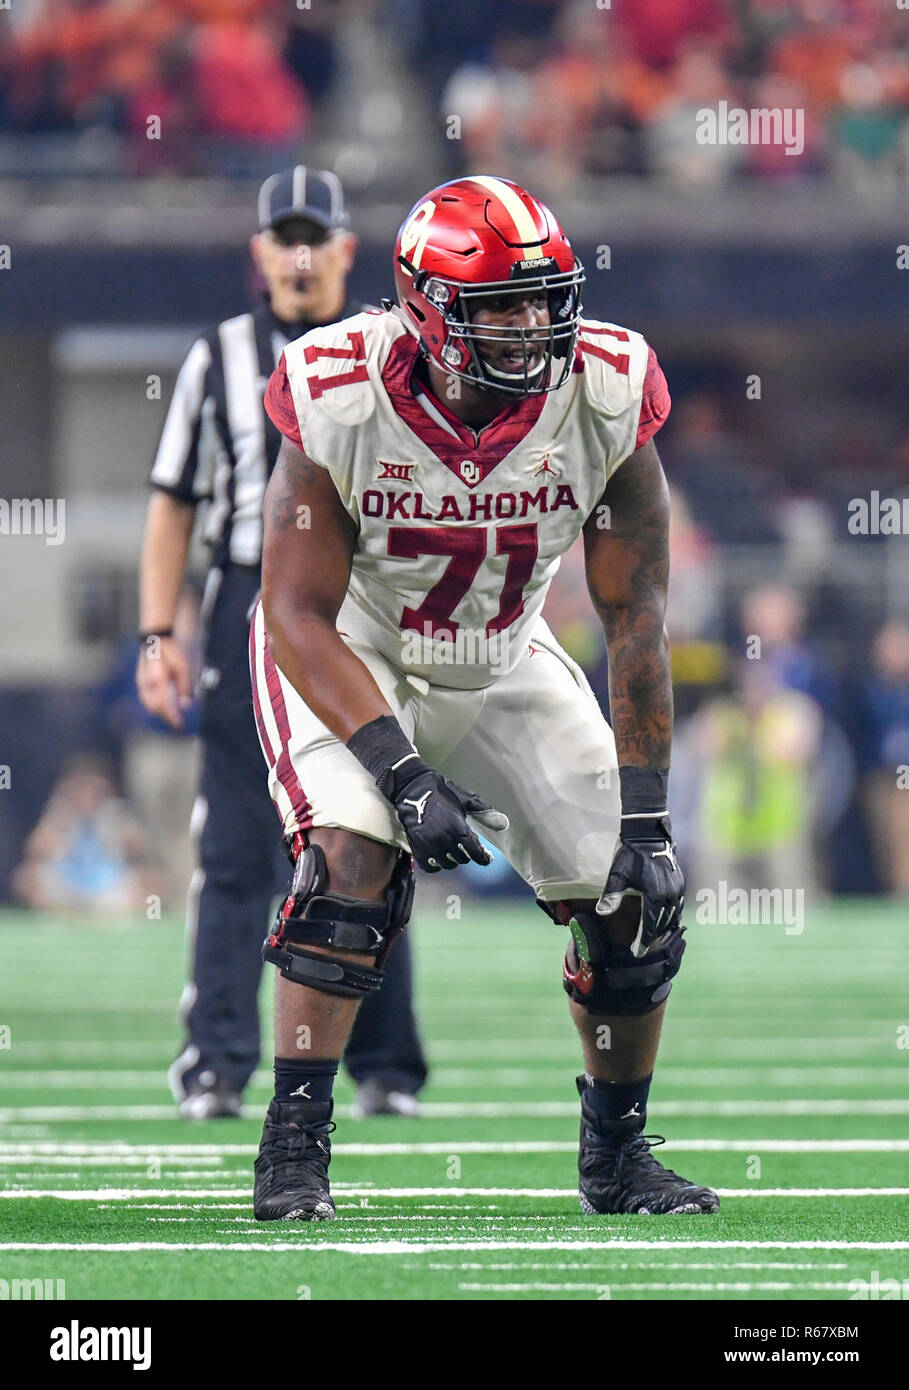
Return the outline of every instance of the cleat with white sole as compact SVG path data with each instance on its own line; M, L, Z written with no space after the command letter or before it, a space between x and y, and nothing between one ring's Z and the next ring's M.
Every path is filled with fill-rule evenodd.
M255 1161L254 1216L258 1221L279 1220L295 1221L334 1220L336 1213L329 1186L330 1136L335 1127L331 1120L333 1102L279 1102L273 1099L268 1108L258 1156Z
M583 1075L576 1079L581 1099L581 1116L579 1162L579 1198L581 1210L586 1214L627 1214L642 1215L703 1214L717 1211L720 1199L712 1189L695 1185L662 1165L650 1152L655 1142L664 1142L659 1136L645 1137L642 1132L645 1121L644 1116L633 1114L613 1122L605 1121L595 1113L586 1097L587 1083Z

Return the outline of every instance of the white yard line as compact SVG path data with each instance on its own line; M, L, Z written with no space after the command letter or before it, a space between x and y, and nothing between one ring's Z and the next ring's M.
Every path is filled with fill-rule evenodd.
M252 1189L250 1185L245 1187L199 1188L136 1188L56 1189L12 1189L0 1191L0 1199L14 1199L47 1198L72 1201L115 1202L137 1200L150 1197L187 1198L244 1197L251 1200Z
M641 1270L654 1269L664 1273L670 1270L728 1270L735 1269L757 1271L775 1270L817 1272L824 1270L846 1270L850 1267L843 1261L746 1261L738 1260L702 1261L653 1261L641 1260L617 1262L610 1260L609 1271ZM569 1270L575 1273L583 1271L603 1271L603 1262L594 1263L572 1260L563 1262L537 1261L449 1261L429 1262L428 1268L437 1271L481 1271L486 1273L512 1271L544 1271Z
M617 1283L611 1280L607 1283L546 1283L540 1282L516 1283L458 1283L458 1291L491 1293L532 1292L595 1292L602 1295L618 1292L697 1292L701 1293L738 1292L836 1291L845 1292L855 1286L845 1282L787 1282L773 1281L751 1282L635 1282Z
M896 1027L879 1020L868 1035L786 1037L758 1035L722 1039L723 1057L740 1059L758 1065L763 1061L777 1059L784 1063L797 1059L820 1059L843 1058L851 1062L859 1052L879 1051L882 1057L893 1059L897 1040ZM577 1058L577 1041L571 1034L548 1039L538 1036L523 1038L511 1036L486 1039L433 1039L428 1042L430 1062L466 1063L473 1060L488 1061L491 1054L498 1060L528 1061L535 1058L551 1062L564 1060L567 1065ZM704 1067L705 1043L701 1038L676 1038L667 1048L667 1056L673 1064L683 1060ZM108 1043L110 1061L116 1059L118 1049Z
M708 1101L695 1099L654 1102L648 1115L654 1124L671 1117L750 1117L835 1116L852 1115L899 1116L909 1114L909 1099L781 1098L777 1099ZM38 1106L0 1108L0 1123L33 1123L63 1121L87 1122L91 1121L174 1120L177 1109L172 1105ZM425 1102L421 1103L421 1115L428 1119L510 1118L577 1118L578 1104L572 1101L511 1102ZM246 1105L243 1110L244 1118L261 1120L264 1112L260 1105ZM335 1113L341 1118L350 1118L350 1106L338 1106Z
M765 1062L754 1066L728 1067L692 1066L659 1066L658 1077L660 1084L669 1088L688 1090L728 1088L739 1094L751 1087L864 1087L905 1086L909 1069L906 1065L786 1067L769 1065ZM475 1066L433 1068L432 1082L440 1088L491 1090L498 1088L558 1087L565 1079L567 1067L505 1067L484 1065L478 1061Z
M36 1059L45 1058L57 1064L64 1059L71 1058L78 1062L93 1060L113 1062L127 1058L142 1060L148 1064L150 1059L160 1058L159 1064L165 1072L173 1056L172 1050L163 1040L129 1040L117 1038L83 1040L16 1040L11 1051L16 1058Z
M25 1199L50 1198L75 1201L122 1201L153 1197L234 1197L251 1195L251 1186L230 1188L110 1188L74 1189L48 1188L14 1188L0 1191L0 1199ZM345 1185L336 1187L337 1194L352 1197L391 1198L462 1197L553 1199L577 1198L577 1188L528 1188L443 1186L435 1187L384 1187ZM770 1198L806 1198L909 1197L909 1187L820 1188L756 1188L716 1188L719 1197L735 1199Z
M83 1159L86 1166L146 1166L154 1159L175 1163L232 1157L254 1157L258 1151L257 1144L161 1143L138 1144L126 1141L56 1140L43 1139L0 1142L0 1163L25 1163L66 1164ZM668 1139L662 1149L676 1152L813 1153L909 1153L909 1139L785 1139L756 1137L745 1139L706 1138ZM333 1155L363 1156L567 1153L577 1151L575 1140L465 1141L454 1138L444 1141L357 1142L335 1143L332 1148Z
M717 1250L740 1249L901 1251L909 1249L909 1241L864 1241L818 1240L787 1241L626 1239L613 1235L601 1240L585 1239L426 1241L406 1240L331 1242L311 1239L312 1228L307 1223L298 1241L216 1242L160 1242L146 1241L124 1242L0 1242L0 1251L54 1252L147 1253L184 1254L188 1252L229 1253L251 1252L309 1254L334 1252L361 1255L441 1254L451 1252L480 1252L488 1250L657 1250Z
M0 1167L39 1164L49 1167L71 1165L75 1160L83 1167L147 1167L154 1160L178 1167L196 1163L205 1158L215 1167L223 1165L223 1156L217 1151L209 1152L199 1149L194 1152L190 1147L181 1152L169 1152L149 1146L140 1152L132 1154L94 1152L90 1153L31 1153L27 1151L18 1153L0 1152ZM252 1154L257 1151L255 1146L247 1146L244 1152Z
M729 1087L741 1092L744 1087L905 1085L908 1067L896 1065L864 1066L769 1067L764 1061L749 1065L717 1068L708 1065L662 1066L658 1075L663 1086L687 1089ZM166 1073L162 1068L65 1070L14 1069L0 1068L0 1089L87 1090L167 1090ZM433 1068L433 1082L441 1088L518 1088L547 1085L557 1086L567 1076L568 1065L557 1067L488 1066L478 1059L474 1066ZM274 1077L265 1071L256 1073L251 1085L270 1088Z
M883 1060L892 1058L896 1042L896 1027L878 1019L869 1023L869 1034L788 1037L759 1035L723 1039L724 1056L758 1064L771 1059L786 1063L794 1059L853 1060L857 1053L879 1051ZM511 1034L506 1038L433 1038L429 1044L430 1062L464 1064L475 1060L486 1063L491 1055L502 1061L529 1062L532 1058L550 1062L563 1060L568 1067L577 1059L577 1039L572 1035L517 1037ZM17 1040L10 1056L29 1061L44 1059L57 1066L69 1059L82 1064L92 1060L113 1063L130 1058L153 1065L156 1059L160 1074L165 1073L173 1055L164 1044L153 1041L94 1039L86 1040ZM694 1065L706 1067L703 1040L696 1038L677 1038L668 1050L672 1063L690 1060ZM263 1070L255 1074L255 1080L271 1080L271 1073ZM861 1021L850 1020L852 1027Z

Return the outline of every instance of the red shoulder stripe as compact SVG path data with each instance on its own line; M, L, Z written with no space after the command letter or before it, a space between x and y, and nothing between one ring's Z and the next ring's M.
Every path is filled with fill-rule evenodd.
M642 402L639 418L635 448L639 449L653 437L666 421L670 412L671 400L665 377L652 348L648 348L648 361L643 384Z
M264 398L265 409L273 422L280 431L284 435L300 449L304 448L300 432L299 422L286 369L285 357L283 353L269 381Z

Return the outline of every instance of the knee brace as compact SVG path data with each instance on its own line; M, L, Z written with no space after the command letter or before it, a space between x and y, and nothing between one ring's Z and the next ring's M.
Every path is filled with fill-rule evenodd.
M666 999L671 989L671 981L678 972L685 947L684 928L676 926L660 946L637 958L628 950L608 945L604 921L593 912L570 912L563 903L544 904L539 905L556 921L570 928L573 944L565 954L562 986L572 999L592 1014L642 1015L653 1011Z
M295 860L292 887L263 946L263 959L276 965L284 977L323 992L356 999L381 988L383 967L394 941L409 920L414 892L414 877L410 855L400 854L383 901L363 900L323 891L329 877L324 853L318 845L303 846L302 836L294 836L291 851ZM345 961L344 952L368 954L375 960L372 966ZM314 944L332 949L324 954L304 949Z

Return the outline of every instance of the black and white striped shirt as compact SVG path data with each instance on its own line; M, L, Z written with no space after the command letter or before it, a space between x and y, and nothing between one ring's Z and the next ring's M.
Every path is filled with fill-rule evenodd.
M262 402L267 383L287 343L307 331L310 323L288 324L277 317L267 303L258 309L224 321L194 342L179 372L150 476L151 485L189 503L209 502L202 535L212 552L212 563L222 568L229 563L257 566L261 561L263 537L262 500L281 445L281 435L266 414ZM359 312L360 304L346 303L339 318Z

